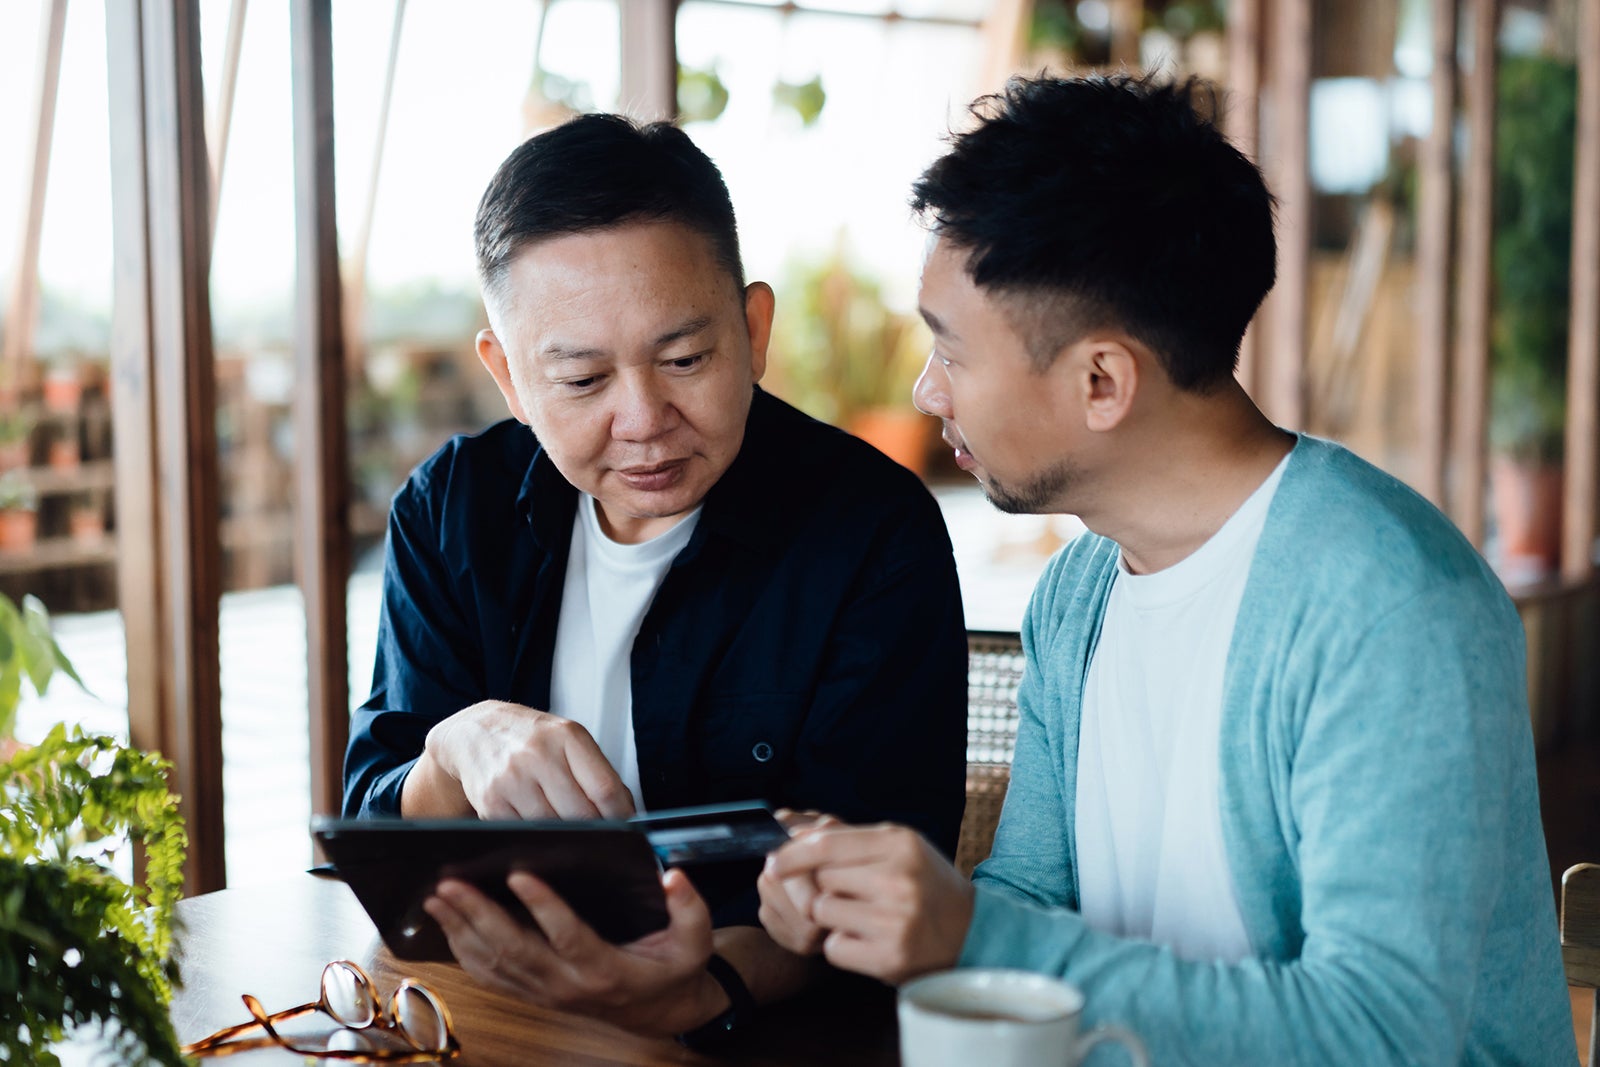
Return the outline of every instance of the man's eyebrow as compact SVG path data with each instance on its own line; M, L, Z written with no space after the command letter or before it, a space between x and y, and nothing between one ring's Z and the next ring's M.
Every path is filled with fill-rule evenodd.
M950 340L958 340L957 335L946 326L936 315L919 305L918 309L919 313L932 332L937 336Z
M701 333L713 324L711 316L703 315L685 321L672 329L656 337L653 342L654 347L661 348L683 339ZM570 346L555 341L541 350L545 358L556 361L565 361L601 358L607 354L605 350L593 347Z
M545 347L542 351L543 356L548 359L559 361L591 359L602 357L605 353L600 349L589 347L569 347L556 342Z
M664 347L677 341L698 334L712 325L712 318L706 314L686 321L675 328L657 337L654 343L656 348Z

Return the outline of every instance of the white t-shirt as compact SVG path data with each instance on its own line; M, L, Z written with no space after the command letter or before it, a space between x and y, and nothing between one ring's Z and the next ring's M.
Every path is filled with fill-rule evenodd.
M644 617L675 556L687 545L699 520L699 507L666 532L640 544L621 544L610 539L601 528L593 496L580 494L564 583L552 668L550 712L580 723L591 734L632 795L638 811L643 805L632 716L631 651Z
M1120 560L1085 684L1079 740L1075 814L1081 913L1092 929L1169 946L1180 958L1235 963L1251 954L1223 841L1219 796L1219 745L1224 675L1232 635L1253 555L1287 458L1206 543L1179 563L1151 575L1133 575Z

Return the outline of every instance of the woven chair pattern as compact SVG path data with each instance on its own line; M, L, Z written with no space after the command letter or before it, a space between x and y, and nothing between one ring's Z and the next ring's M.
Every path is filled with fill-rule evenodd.
M1568 986L1589 989L1592 1007L1586 1053L1580 1060L1589 1067L1600 1067L1600 864L1584 863L1569 868L1563 875L1560 910L1560 937Z
M966 875L989 854L1009 780L1010 766L1018 725L1017 693L1024 667L1020 638L1016 633L969 631L968 692L968 726L966 804L955 860L957 867Z

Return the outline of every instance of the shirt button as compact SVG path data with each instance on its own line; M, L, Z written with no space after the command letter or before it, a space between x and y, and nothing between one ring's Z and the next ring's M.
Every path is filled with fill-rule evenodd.
M773 750L770 744L763 742L759 742L753 747L752 752L753 757L759 762L764 763L770 761L773 755Z

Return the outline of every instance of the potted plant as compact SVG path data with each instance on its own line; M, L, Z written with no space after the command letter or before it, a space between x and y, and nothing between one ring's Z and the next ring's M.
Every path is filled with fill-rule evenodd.
M24 553L32 550L36 542L38 522L38 495L34 487L21 470L13 469L0 474L0 553Z
M72 541L80 545L91 546L99 544L104 538L106 528L104 507L99 493L94 490L82 490L73 494L69 516L69 534Z
M883 300L880 284L852 262L841 242L830 258L795 268L785 288L784 311L775 319L774 364L776 388L811 414L855 433L900 463L921 473L937 423L913 408L910 394L931 345L931 337L918 319L890 309Z
M187 838L175 799L166 788L167 762L114 740L58 725L36 746L17 746L12 736L24 678L42 695L58 670L83 684L51 635L48 614L37 598L25 598L21 607L0 594L0 884L0 1063L60 1064L50 1048L77 1028L98 1024L109 1045L108 1060L121 1064L185 1064L166 1006L178 975L173 955L173 907L179 896ZM113 872L113 856L131 839L144 849L144 881L132 885Z
M1555 569L1559 550L1561 465L1564 439L1577 74L1570 63L1532 54L1505 58L1500 66L1497 122L1495 232L1492 258L1494 289L1491 333L1491 474L1496 523L1503 563L1522 576L1541 577Z
M30 465L32 435L38 419L30 410L23 408L0 409L0 471L24 468Z
M42 388L42 399L46 411L58 414L74 414L78 412L82 399L84 384L83 366L76 354L64 354L51 360L45 372Z
M48 465L53 469L66 471L75 470L80 466L81 456L78 428L75 424L63 424L57 426L50 436L47 458Z

